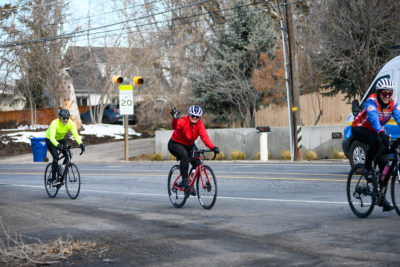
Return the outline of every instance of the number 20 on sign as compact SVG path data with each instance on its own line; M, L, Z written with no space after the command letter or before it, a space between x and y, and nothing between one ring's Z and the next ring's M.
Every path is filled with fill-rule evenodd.
M134 108L133 103L133 86L131 85L120 85L119 88L119 104L120 114L123 115L133 115Z

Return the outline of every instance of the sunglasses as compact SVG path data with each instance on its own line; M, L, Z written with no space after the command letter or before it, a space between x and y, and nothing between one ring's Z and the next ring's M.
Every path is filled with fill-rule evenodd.
M386 98L387 97L391 97L392 96L392 92L381 92L381 95Z
M66 121L70 118L66 117L61 117L60 116L61 120Z
M189 116L192 118L199 119L200 117L201 116L191 115Z

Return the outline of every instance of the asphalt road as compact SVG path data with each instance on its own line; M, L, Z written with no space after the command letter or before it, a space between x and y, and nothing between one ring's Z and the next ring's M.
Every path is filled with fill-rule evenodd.
M83 182L81 192L77 200L70 200L63 187L55 199L48 198L44 190L42 178L45 164L0 164L0 215L3 224L9 233L17 233L43 240L52 240L62 237L70 236L76 241L96 242L98 249L77 252L63 261L63 265L89 266L106 265L112 262L117 265L164 266L280 266L336 266L340 265L385 266L398 266L400 262L400 249L399 216L394 212L384 213L377 207L368 219L359 219L352 214L345 195L345 183L349 167L348 162L304 162L300 163L282 162L208 162L215 172L218 180L218 199L212 210L203 210L196 197L191 197L182 209L172 207L167 194L167 173L174 162L94 163L78 163ZM106 252L100 252L106 246Z

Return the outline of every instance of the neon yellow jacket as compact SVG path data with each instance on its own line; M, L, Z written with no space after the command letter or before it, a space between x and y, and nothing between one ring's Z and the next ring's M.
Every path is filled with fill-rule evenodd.
M78 144L79 146L82 142L81 139L74 124L71 120L68 120L68 122L65 126L62 122L58 117L57 119L53 120L50 125L47 131L46 132L46 137L50 140L52 144L56 146L59 144L57 141L63 139L67 132L70 131Z

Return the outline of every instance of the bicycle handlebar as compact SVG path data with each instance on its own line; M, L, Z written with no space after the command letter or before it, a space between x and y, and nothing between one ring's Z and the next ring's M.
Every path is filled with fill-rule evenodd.
M217 153L214 151L213 150L201 149L202 150L195 151L193 152L198 153L204 155L204 153L213 152L214 154L211 160L214 160L216 157Z
M68 145L62 148L64 149L61 150L67 150L80 148L81 147L77 146ZM85 150L82 150L79 155L82 155L83 154Z

